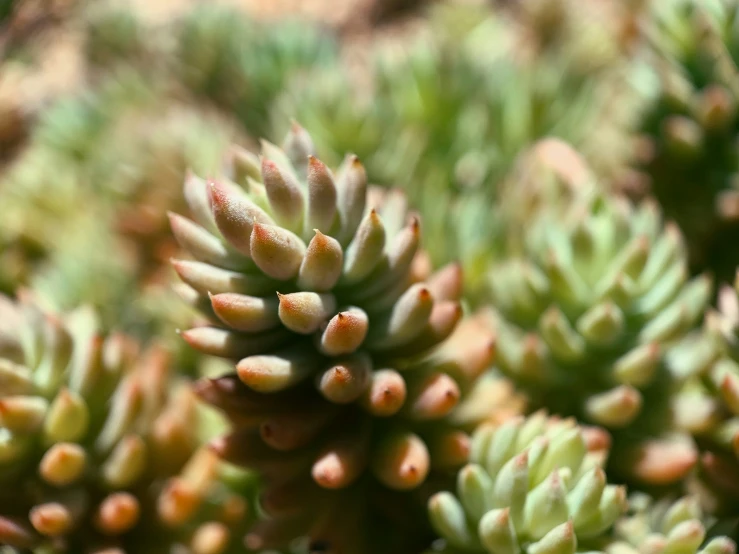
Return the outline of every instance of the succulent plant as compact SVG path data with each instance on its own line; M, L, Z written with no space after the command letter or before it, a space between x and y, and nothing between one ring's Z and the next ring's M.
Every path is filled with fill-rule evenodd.
M718 310L707 311L704 325L685 338L667 358L667 363L673 373L683 376L684 383L671 400L678 428L693 437L697 444L696 455L698 470L688 485L709 512L718 515L733 515L739 507L739 488L736 484L739 474L739 295L739 279L733 287L724 284L718 291Z
M712 269L721 280L730 280L739 257L735 246L739 237L739 190L737 186L738 165L735 146L737 135L737 101L739 93L739 28L736 24L737 8L735 2L719 0L698 1L688 0L656 2L651 33L657 59L653 64L659 80L659 88L641 122L642 141L637 153L638 165L649 179L647 191L654 195L663 207L666 217L675 220L688 238L693 270Z
M603 550L609 554L635 554L639 552L648 552L659 554L670 552L683 552L687 554L733 554L736 550L736 544L726 536L716 536L708 538L707 518L695 497L687 496L674 501L669 498L664 498L656 502L645 493L635 493L629 496L629 512L618 520L614 527L614 537L608 540Z
M185 194L195 221L172 214L172 227L177 240L195 259L172 262L186 286L182 292L210 318L212 324L183 331L182 336L195 349L236 362L235 373L199 383L200 396L226 413L236 429L213 446L225 459L261 471L267 482L262 501L269 518L259 523L246 539L251 548L279 547L301 534L336 553L357 553L377 547L385 552L413 548L392 543L419 540L405 505L442 473L465 462L467 437L448 420L458 401L492 360L492 336L474 319L455 327L461 317L459 268L453 264L430 276L419 250L420 220L408 213L403 193L367 187L366 171L356 156L349 155L335 174L316 158L310 135L295 123L282 149L264 140L261 159L246 150L232 150L232 165L223 180L206 182L192 175L185 182ZM401 512L405 522L404 532L367 533L380 515L391 520Z
M470 461L458 474L456 495L446 491L435 494L428 502L430 518L435 529L446 542L445 552L511 553L572 553L587 550L587 546L603 536L626 509L626 493L623 487L607 484L602 466L608 454L609 436L602 429L581 427L572 419L548 418L542 411L526 418L512 419L499 426L483 425L472 435Z
M625 60L628 53L637 47L640 41L639 18L646 2L642 0L630 0L623 2L608 0L585 4L567 0L523 0L510 4L511 21L517 28L517 43L519 54L540 59L565 59L571 72L584 75L594 75L601 70Z
M193 392L170 377L167 352L155 346L140 355L137 344L120 334L100 335L94 312L84 308L63 317L45 314L27 297L16 303L4 296L0 300L0 378L3 383L0 404L0 543L19 548L48 549L52 552L87 552L94 548L117 547L129 552L153 552L180 544L190 552L225 552L229 539L229 525L236 530L245 515L245 502L218 480L224 468L210 449L200 446L199 422L203 421Z
M523 254L493 267L489 274L490 298L495 308L489 316L498 336L497 366L531 394L533 405L545 406L558 413L573 415L612 429L624 428L636 423L645 433L649 422L658 422L651 429L665 429L660 404L668 398L672 376L664 364L666 355L678 341L699 324L712 292L711 281L706 275L688 280L685 246L675 225L663 226L657 206L647 202L633 207L620 197L610 197L586 188L565 214L542 212L525 232Z

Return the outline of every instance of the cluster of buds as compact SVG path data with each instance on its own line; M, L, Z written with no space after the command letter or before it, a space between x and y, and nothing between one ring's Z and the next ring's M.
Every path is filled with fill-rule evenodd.
M336 552L359 552L351 542L364 539L346 519L372 520L353 512L349 499L419 490L433 470L450 471L466 462L469 438L452 424L449 417L463 396L492 361L493 335L475 320L457 325L461 318L461 271L453 264L432 275L419 249L420 227L418 216L408 216L405 197L399 192L368 187L366 172L356 156L349 156L335 174L314 156L312 140L304 129L294 124L282 149L264 140L261 158L239 148L232 151L224 180L206 182L192 175L185 182L185 196L196 222L177 215L170 216L174 235L195 260L174 260L174 267L185 284L181 292L210 322L181 333L196 350L235 361L235 374L201 382L197 391L210 403L222 410L234 424L234 432L212 444L224 459L260 471L267 481L263 501L270 518L260 522L246 539L250 548L279 547L296 537L306 535L316 542L329 543ZM393 501L379 504L392 511Z

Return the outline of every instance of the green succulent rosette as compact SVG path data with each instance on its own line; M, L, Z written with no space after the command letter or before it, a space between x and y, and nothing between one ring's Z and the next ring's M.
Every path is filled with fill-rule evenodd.
M87 62L98 71L119 62L141 65L144 59L148 59L150 66L157 66L151 61L163 59L162 53L155 50L159 46L154 42L164 35L149 27L135 8L111 1L104 1L89 6L83 12L80 17L84 32L84 52Z
M187 12L177 23L175 66L180 79L192 91L210 99L218 105L236 115L245 128L257 136L266 132L271 103L295 76L322 66L337 65L338 49L328 30L300 21L287 20L263 25L249 17L243 10L221 6L200 5Z
M739 476L739 279L733 286L723 285L719 288L717 308L707 311L704 325L686 337L670 356L668 362L673 372L684 376L684 384L673 398L673 411L680 429L695 439L698 471L688 484L708 512L724 516L734 514L739 504L739 488L736 483Z
M246 538L251 548L281 547L292 539L306 534L314 543L344 554L375 548L404 551L406 541L421 540L425 517L410 523L413 502L437 479L466 460L468 438L451 419L455 407L492 360L492 335L473 319L456 326L462 316L459 299L462 276L454 263L432 275L419 249L420 219L408 211L403 193L369 187L363 165L351 154L335 173L315 157L312 140L305 130L294 124L282 148L263 141L261 158L242 149L233 149L224 179L206 182L192 175L185 183L185 194L195 221L171 215L174 237L195 259L172 262L185 285L180 291L211 323L181 332L184 339L201 352L234 360L236 373L199 383L200 396L226 413L235 431L213 445L225 459L259 471L266 478L262 504L268 516ZM398 517L409 525L401 533L387 522L388 533L371 533L375 521L398 521Z
M483 425L472 436L470 462L458 474L456 495L450 492L439 492L429 500L429 514L434 528L445 541L442 553L491 553L500 554L537 553L573 553L585 551L607 532L626 508L626 494L623 487L607 484L602 466L608 453L609 436L601 429L580 427L571 419L548 418L542 411L526 418L512 419L499 426Z
M498 341L497 366L530 394L534 404L612 429L637 428L645 432L664 430L668 414L664 403L679 376L671 374L664 361L668 352L699 324L712 293L711 279L706 276L689 278L684 241L675 225L663 225L658 207L648 201L634 207L620 197L610 197L587 187L564 213L542 211L525 231L522 254L494 266L489 273L490 323L496 330Z

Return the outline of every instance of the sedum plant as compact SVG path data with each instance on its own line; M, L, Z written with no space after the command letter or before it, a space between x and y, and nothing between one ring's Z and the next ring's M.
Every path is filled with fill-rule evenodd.
M523 0L506 6L510 14L511 23L516 26L517 45L520 55L540 59L565 59L571 71L579 75L595 74L606 67L623 62L626 55L639 47L641 37L639 17L643 15L646 0L629 0L622 2L607 0L595 3L582 4L571 0Z
M176 248L169 232L166 210L182 206L179 189L187 166L210 172L220 165L221 152L234 132L217 115L181 102L169 101L167 84L162 81L152 82L133 70L114 71L86 93L60 99L43 112L24 153L0 177L0 201L3 205L0 237L3 272L8 272L2 284L6 293L29 284L47 304L62 311L83 303L94 304L107 329L115 326L140 335L150 333L177 308L155 314L142 310L132 299L169 279L169 258ZM87 214L80 214L79 205L83 203L89 208Z
M118 64L135 65L138 69L152 74L163 69L168 62L168 41L171 41L171 25L165 25L161 28L157 28L146 19L146 13L129 3L123 3L116 0L104 0L100 2L89 3L81 9L75 19L75 23L83 32L82 53L87 64L88 78L106 74L110 69Z
M699 451L698 475L689 482L689 487L694 490L705 509L716 515L732 515L739 506L739 489L736 485L739 472L739 278L733 286L724 285L718 291L718 310L709 310L704 326L685 340L683 345L675 351L668 361L675 372L687 376L686 384L675 398L674 412L679 415L678 419L681 429L695 438Z
M709 536L708 518L695 497L687 496L674 501L668 498L657 501L642 492L630 495L628 513L618 520L614 527L614 537L608 540L602 549L608 554L635 554L641 552L651 552L657 554L672 552L683 552L687 554L733 554L736 550L736 544L726 536Z
M408 211L403 193L368 187L364 166L351 154L335 173L315 157L311 136L295 124L281 148L263 141L261 158L245 150L233 149L231 166L224 180L206 182L192 175L185 183L185 194L195 221L172 214L172 227L177 240L195 259L172 262L186 286L182 292L211 322L182 332L183 339L201 352L234 360L235 373L199 383L200 396L225 412L235 426L232 433L215 442L213 448L227 460L260 471L265 481L261 505L268 516L247 535L246 544L253 548L282 547L295 538L306 535L315 549L343 553L412 551L423 538L424 515L415 520L413 507L428 488L466 460L468 439L450 420L454 408L492 359L492 337L475 319L459 325L461 272L453 263L431 276L419 248L420 220Z
M542 411L526 418L512 419L499 426L483 425L472 435L470 463L459 471L457 479L457 494L439 492L428 501L429 514L434 527L447 545L441 550L446 553L537 554L561 554L585 551L606 533L626 508L626 494L623 487L607 484L602 466L608 453L609 436L601 430L581 428L573 419L548 418Z
M734 269L739 260L735 246L739 237L739 221L737 180L738 170L735 146L737 135L737 100L739 93L739 28L736 23L737 7L735 2L719 0L673 0L655 3L651 31L656 60L652 62L659 86L641 120L643 143L638 150L638 166L649 178L649 192L657 198L669 218L675 220L688 238L691 265L696 272L709 267L721 279L731 280Z
M246 514L244 500L233 493L220 478L226 468L209 449L200 447L200 426L206 422L191 390L171 377L167 353L156 345L142 355L134 342L120 334L101 335L94 312L85 308L61 317L42 312L28 297L16 302L0 297L0 482L0 544L36 552L101 552L109 547L117 552L160 552L177 547L194 554L227 552L231 530L237 530Z
M625 200L585 189L564 214L543 212L527 229L523 241L523 254L494 266L489 273L489 294L495 309L490 311L490 319L498 334L497 366L531 394L533 403L616 430L652 421L654 429L663 429L661 404L669 395L671 376L664 363L666 355L683 336L698 325L712 292L711 281L706 275L689 280L684 242L675 225L663 225L658 208L650 202L631 207Z

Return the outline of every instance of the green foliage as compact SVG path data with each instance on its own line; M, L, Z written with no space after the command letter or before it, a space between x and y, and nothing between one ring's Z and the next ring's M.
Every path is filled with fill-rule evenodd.
M101 312L106 328L119 327L144 335L156 325L157 317L138 309L132 298L141 293L138 283L156 282L167 256L167 244L173 243L167 228L166 210L179 206L179 187L188 166L203 171L213 171L220 163L221 151L233 132L213 114L168 101L164 83L149 83L139 74L131 70L113 74L88 93L60 100L43 113L24 152L1 178L0 200L5 208L0 231L5 248L2 255L10 259L7 293L22 285L32 284L45 303L64 310L90 302ZM160 314L159 319L182 312L175 297L170 298L171 309Z
M679 551L688 554L733 554L736 550L736 546L727 536L709 536L710 525L706 522L711 520L702 510L696 498L689 496L673 501L668 498L656 502L646 494L636 493L629 498L629 512L616 523L614 537L605 548L606 553L619 553L628 554L646 551L660 553Z
M179 23L175 64L184 84L196 93L203 95L234 115L253 136L260 136L266 132L271 103L289 82L302 71L320 66L335 66L337 56L336 47L330 36L317 27L289 20L267 25L252 21L238 10L202 5L188 12Z
M565 214L545 212L529 225L525 236L524 255L501 263L490 270L490 299L497 313L490 315L499 337L497 365L532 393L535 403L546 405L558 413L571 414L610 428L624 428L635 422L643 426L642 406L649 406L648 418L659 413L653 399L666 397L664 357L671 347L700 322L711 293L711 280L702 276L689 281L683 240L675 226L663 227L657 207L651 203L633 207L621 199L605 197L596 192L583 192Z
M159 20L146 6L110 1L71 5L55 0L47 11L30 1L20 5L2 42L23 57L22 87L4 72L0 97L0 189L0 288L21 301L0 300L0 551L38 554L111 551L216 554L240 551L349 554L483 553L508 554L734 554L735 544L722 535L739 513L739 291L722 285L713 309L713 275L726 282L739 262L736 126L739 3L734 0L660 0L644 11L644 1L521 0L517 2L441 2L372 30L353 20L338 31L297 18L270 20L222 5L175 6L178 16ZM30 75L44 47L61 36L81 47L82 80L78 92L40 104ZM653 199L630 203L606 185L626 177L631 185L651 181ZM282 147L262 140L260 155L253 153L258 138L289 130ZM145 349L110 329L122 329L153 345ZM175 373L207 376L190 385ZM624 484L649 490L627 497ZM47 314L93 304L63 317Z
M147 54L147 49L151 49L153 41L147 36L150 31L142 21L140 15L125 5L103 0L102 2L92 3L84 14L85 53L86 59L93 65L101 69L118 62L141 64L143 56Z

